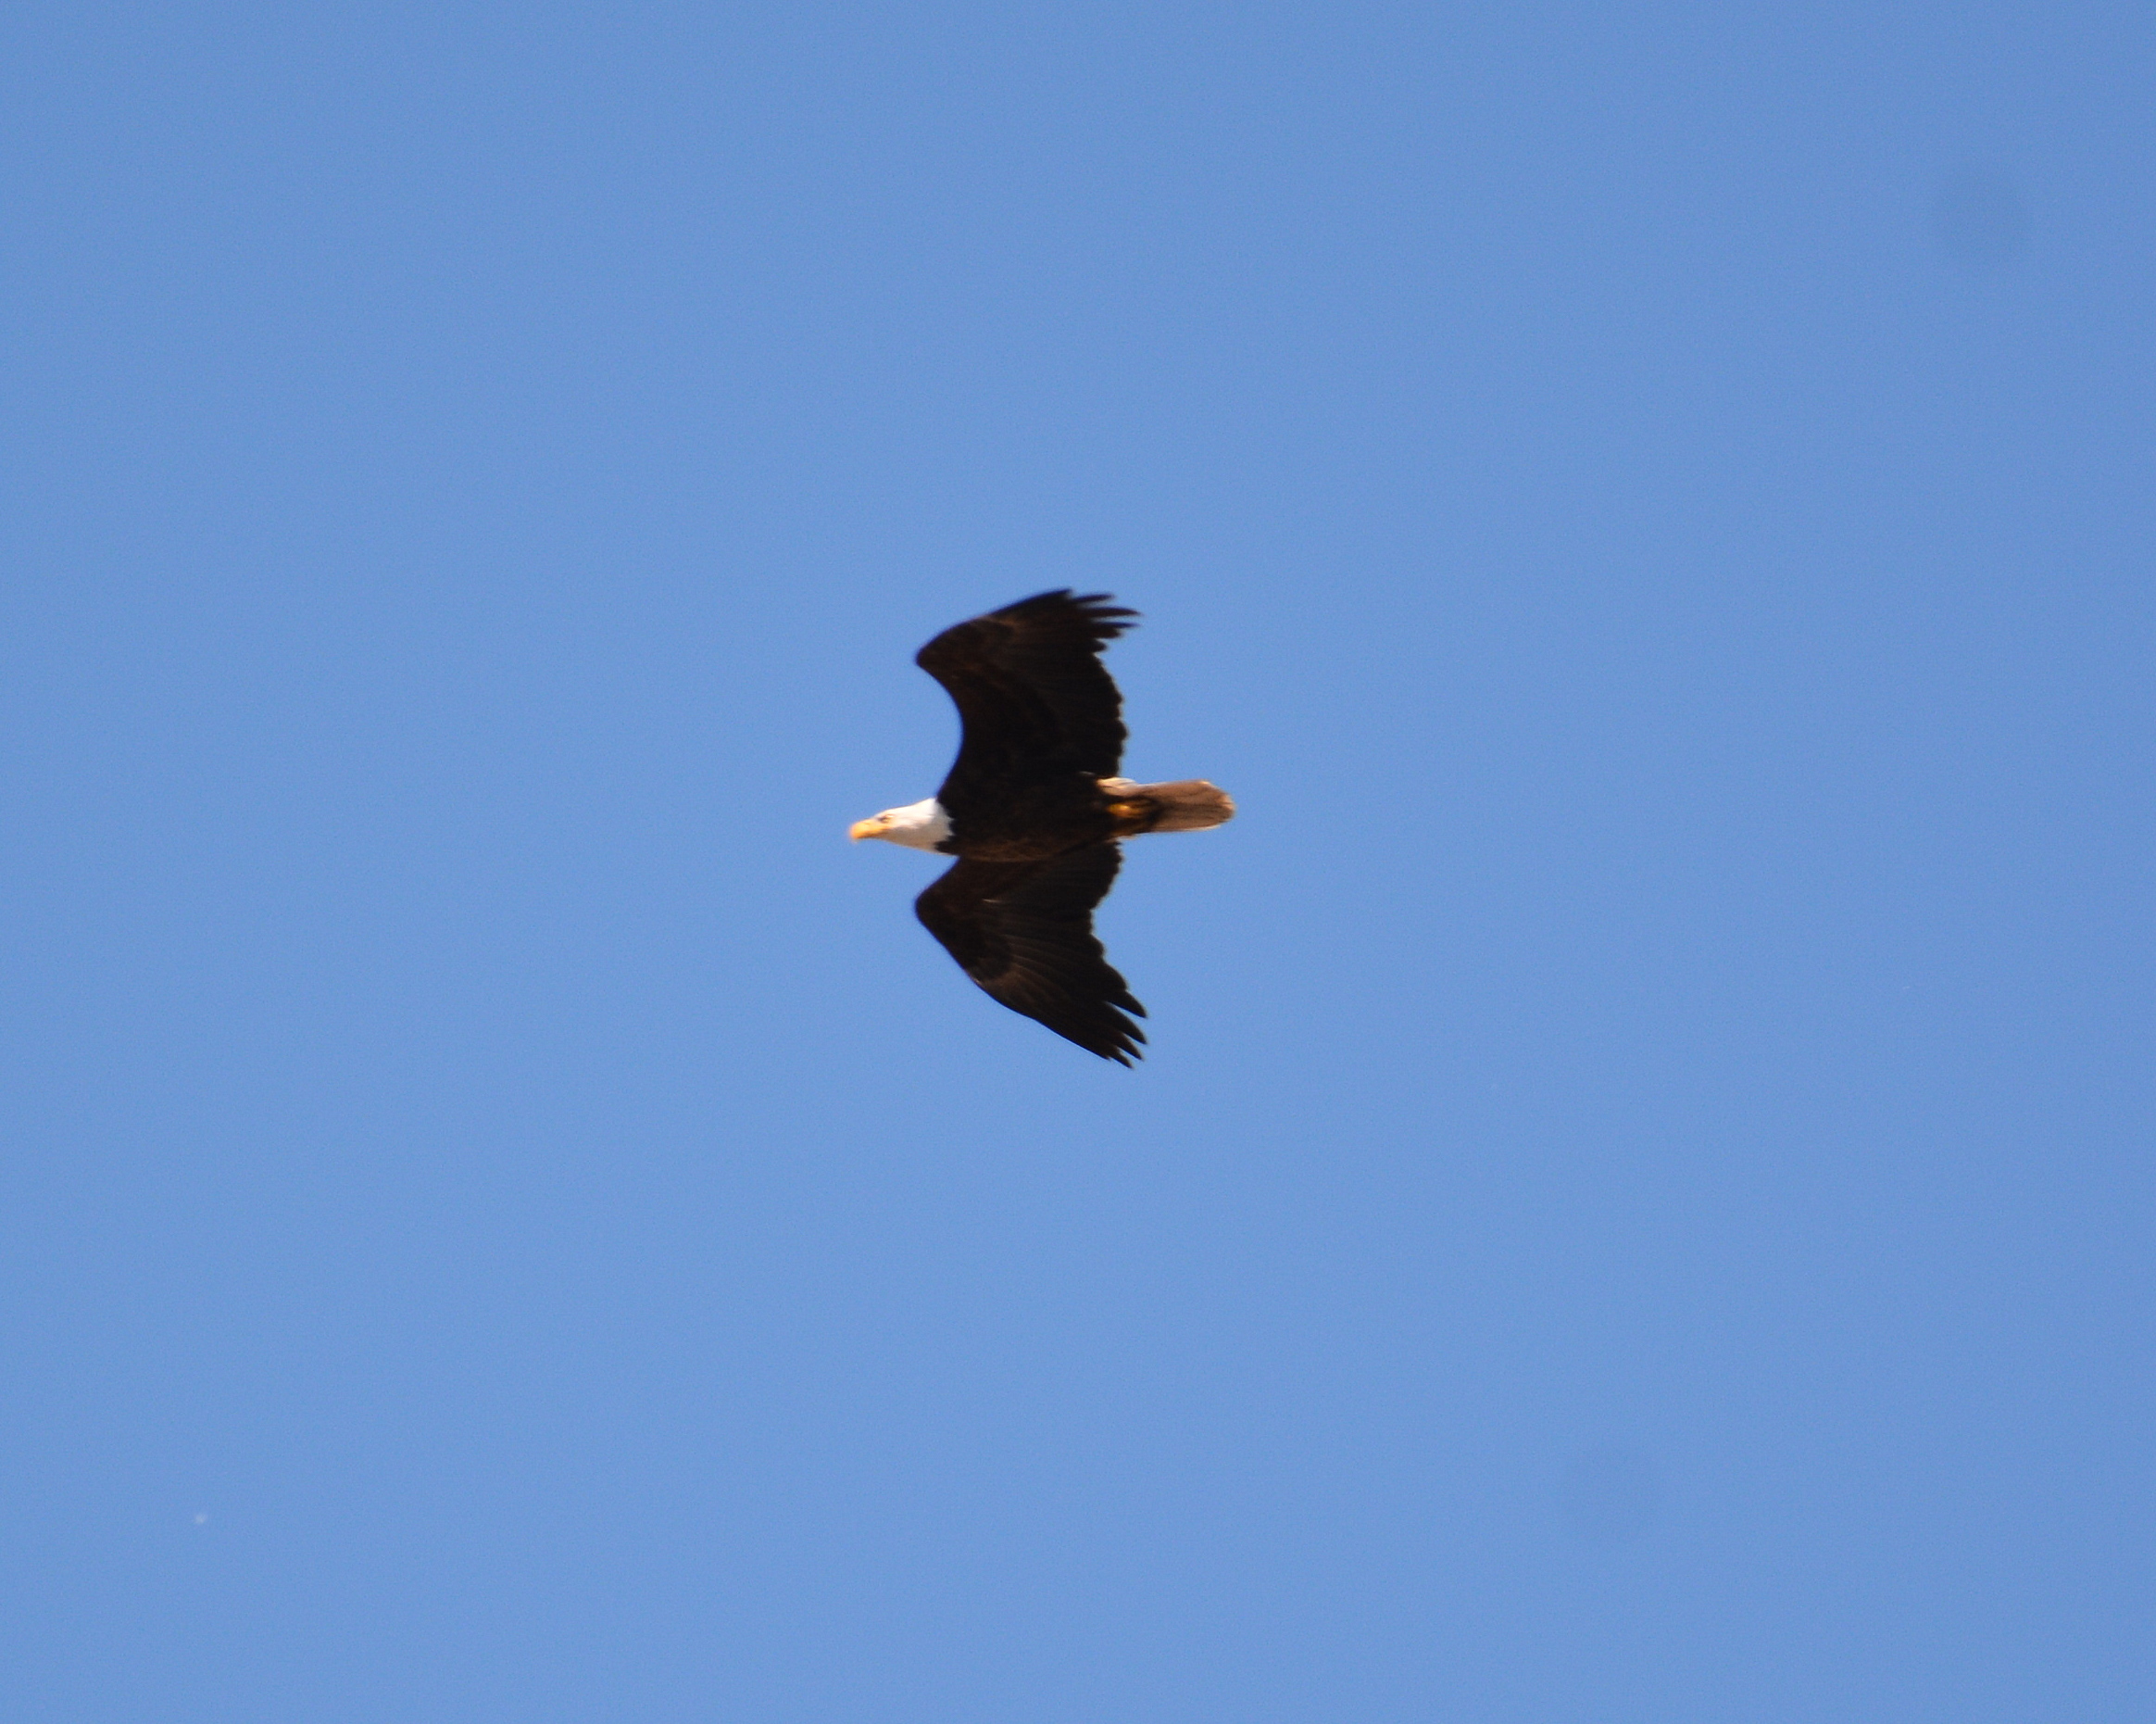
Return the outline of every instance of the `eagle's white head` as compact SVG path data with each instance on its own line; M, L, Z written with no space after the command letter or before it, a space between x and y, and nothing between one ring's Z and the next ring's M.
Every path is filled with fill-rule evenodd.
M932 851L951 834L951 822L939 801L933 798L914 804L889 810L852 824L848 836L854 840L879 838L917 849Z

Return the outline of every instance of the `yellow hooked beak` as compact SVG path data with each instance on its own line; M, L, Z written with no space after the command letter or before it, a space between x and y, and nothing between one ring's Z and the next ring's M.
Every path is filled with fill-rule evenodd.
M884 829L881 818L871 818L855 822L849 829L849 838L854 841L879 835Z

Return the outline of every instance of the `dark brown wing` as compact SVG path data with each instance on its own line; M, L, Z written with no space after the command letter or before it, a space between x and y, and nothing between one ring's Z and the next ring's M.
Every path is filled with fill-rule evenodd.
M1125 1013L1146 1014L1122 977L1109 963L1092 929L1091 912L1108 893L1122 862L1118 846L1109 842L1073 850L1042 863L998 863L961 860L916 900L917 916L974 981L997 1000L1100 1056L1129 1066L1146 1038Z
M937 797L962 832L969 814L1014 806L1027 787L1082 773L1103 778L1117 774L1125 737L1119 690L1099 658L1101 648L1126 629L1136 612L1110 604L1107 595L1076 596L1064 589L1035 596L946 629L921 649L916 661L946 688L958 707L964 725L960 752Z

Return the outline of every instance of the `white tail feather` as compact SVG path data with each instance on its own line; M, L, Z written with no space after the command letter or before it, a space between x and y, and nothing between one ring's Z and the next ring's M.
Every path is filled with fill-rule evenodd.
M1196 831L1227 823L1236 812L1233 799L1217 786L1201 779L1143 785L1127 779L1102 779L1099 786L1116 797L1147 798L1162 805L1161 814L1148 829L1155 832Z

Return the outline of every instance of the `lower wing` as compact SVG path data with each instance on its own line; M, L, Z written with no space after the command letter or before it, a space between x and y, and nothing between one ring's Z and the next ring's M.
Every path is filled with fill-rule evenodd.
M916 900L916 915L975 982L996 1000L1103 1058L1127 1065L1141 1056L1142 1032L1127 1014L1146 1015L1092 931L1092 912L1111 887L1122 860L1118 845L1108 843L1082 848L1041 863L999 863L961 860Z

